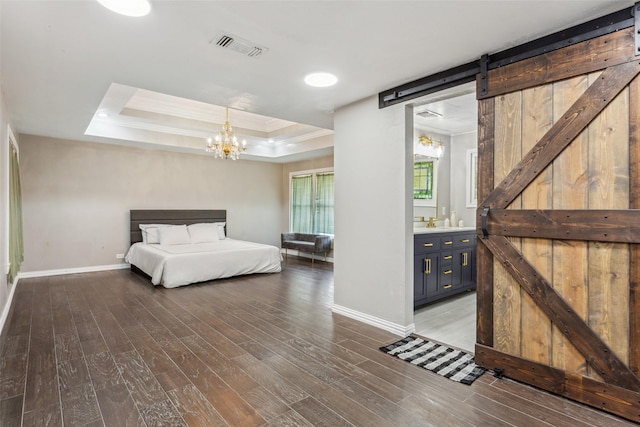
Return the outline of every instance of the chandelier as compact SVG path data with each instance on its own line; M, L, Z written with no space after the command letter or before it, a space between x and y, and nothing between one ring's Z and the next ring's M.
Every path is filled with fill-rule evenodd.
M444 144L440 141L435 145L432 138L424 135L420 135L418 140L419 144L425 147L420 149L418 154L428 157L439 159L444 155Z
M226 111L226 118L224 124L218 134L213 138L207 138L207 142L206 151L214 153L214 158L220 158L236 160L239 158L240 154L246 152L246 141L242 140L242 145L241 147L229 123L229 110L227 106Z

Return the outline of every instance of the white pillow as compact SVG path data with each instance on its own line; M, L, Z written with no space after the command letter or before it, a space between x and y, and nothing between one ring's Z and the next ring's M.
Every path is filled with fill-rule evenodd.
M159 236L159 240L161 245L171 245L190 244L191 242L189 234L186 225L174 225L176 226L164 227L158 229Z
M192 224L187 227L191 239L191 243L208 243L220 240L219 239L218 232L218 225L211 223L198 223L196 224Z
M216 223L212 223L215 224L217 226L218 236L219 240L224 240L226 237L225 232L225 228L224 228L226 224L225 222L218 222Z
M140 224L139 227L142 233L143 243L152 244L159 244L159 236L158 232L159 228L168 227L172 226L169 224Z

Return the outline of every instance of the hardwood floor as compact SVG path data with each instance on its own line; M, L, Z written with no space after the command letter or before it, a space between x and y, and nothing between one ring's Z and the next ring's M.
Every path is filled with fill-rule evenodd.
M476 333L476 292L466 292L455 296L420 307L414 311L414 322L417 334L472 353L475 351Z
M333 426L614 426L633 425L624 420L506 379L498 380L487 373L470 386L459 384L382 353L377 347L395 341L399 337L331 312L333 293L332 265L317 261L312 269L309 261L290 257L279 274L245 276L174 289L154 288L148 281L126 270L20 280L5 329L0 337L0 425L5 426Z

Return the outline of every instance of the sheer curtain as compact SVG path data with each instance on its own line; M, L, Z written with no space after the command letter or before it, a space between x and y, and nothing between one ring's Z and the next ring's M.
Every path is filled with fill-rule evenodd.
M313 221L312 211L313 201L312 197L313 191L313 187L312 175L306 175L302 176L296 176L292 177L291 214L291 231L302 233L311 233Z
M9 280L12 284L20 269L21 264L24 258L23 253L22 213L20 176L19 171L18 155L14 146L10 143L9 189L9 260L10 264L9 275Z
M316 212L314 224L314 232L319 233L334 234L334 174L332 173L317 174L316 193Z

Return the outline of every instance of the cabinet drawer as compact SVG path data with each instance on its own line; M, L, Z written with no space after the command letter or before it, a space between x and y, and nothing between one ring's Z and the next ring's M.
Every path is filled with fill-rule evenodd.
M441 287L445 287L450 284L454 284L459 281L458 279L459 275L453 270L451 266L447 266L443 265L440 271L440 277Z
M440 237L427 236L423 235L416 235L414 238L414 253L420 253L440 250Z
M453 258L453 253L450 251L444 251L442 252L441 253L441 262L443 266L447 265L451 265Z
M440 293L444 293L449 292L455 290L454 287L455 286L451 283L447 283L445 282L440 285L439 291Z
M451 280L456 278L450 277L441 276L441 280L438 286L438 292L441 293L454 292L461 288L461 284L460 280Z
M444 250L452 248L456 240L457 239L453 236L447 235L449 236L444 236L440 237L440 241L441 247Z
M462 235L457 235L452 237L453 242L452 246L457 247L470 246L475 244L475 235L473 234L466 234Z

